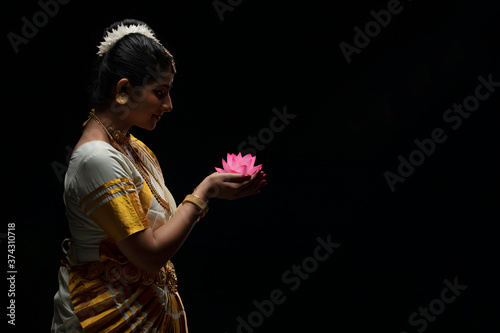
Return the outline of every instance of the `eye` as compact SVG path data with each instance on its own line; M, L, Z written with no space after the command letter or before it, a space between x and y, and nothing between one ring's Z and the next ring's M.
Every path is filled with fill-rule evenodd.
M154 92L156 95L156 96L161 98L165 96L166 95L166 91L162 89L163 90L154 90Z

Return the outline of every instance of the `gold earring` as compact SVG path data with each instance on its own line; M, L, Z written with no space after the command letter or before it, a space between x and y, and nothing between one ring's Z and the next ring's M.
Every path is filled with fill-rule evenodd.
M126 104L128 102L128 98L129 98L127 94L123 92L117 94L115 99L117 103L118 103L122 105Z

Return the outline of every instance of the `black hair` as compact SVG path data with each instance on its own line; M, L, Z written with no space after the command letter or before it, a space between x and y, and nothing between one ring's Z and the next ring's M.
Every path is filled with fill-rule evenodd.
M118 81L123 78L127 78L132 86L143 86L147 81L158 80L168 72L175 72L175 66L172 56L161 44L150 38L138 33L132 33L125 36L118 41L106 52L101 56L98 57L95 69L94 79L91 90L91 105L94 107L106 105L113 98L112 94ZM115 23L105 29L102 39L111 31L121 25L125 26L134 25L144 25L150 29L154 33L148 25L141 21L133 19L126 19Z

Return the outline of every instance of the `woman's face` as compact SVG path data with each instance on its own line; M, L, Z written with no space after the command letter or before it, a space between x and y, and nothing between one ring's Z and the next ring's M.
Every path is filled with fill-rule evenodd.
M129 108L129 112L126 121L132 126L137 126L144 129L151 130L155 128L157 123L165 112L171 112L173 107L170 96L170 90L172 87L174 76L172 72L167 75L155 80L151 81L143 87L136 87L131 89L129 95L129 100L127 104Z

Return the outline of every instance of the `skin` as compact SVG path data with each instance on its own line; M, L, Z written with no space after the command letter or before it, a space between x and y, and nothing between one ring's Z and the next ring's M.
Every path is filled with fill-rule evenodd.
M154 230L150 228L133 234L118 242L117 246L128 259L139 268L155 274L177 251L182 245L190 233L201 213L201 208L187 201L178 209L176 214L166 223ZM96 114L105 126L120 130L125 135L133 125L148 130L153 130L164 114L172 111L172 103L170 93L175 74L170 73L162 78L146 84L144 88L133 87L128 79L124 78L118 81L114 90L113 97L118 92L126 93L129 97L127 104L119 107L128 112L117 112L116 104L111 101L109 105L96 109ZM240 174L222 173L214 173L205 178L197 187L194 193L205 201L216 198L231 200L242 198L259 193L260 188L266 185L265 175L262 171L251 176L244 176ZM75 150L84 143L96 140L104 141L110 143L108 136L102 127L92 119L85 128L80 139L75 147Z

